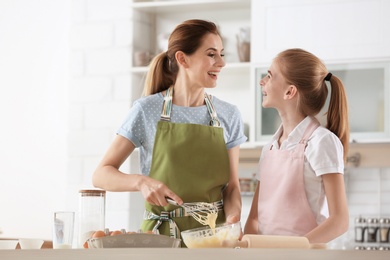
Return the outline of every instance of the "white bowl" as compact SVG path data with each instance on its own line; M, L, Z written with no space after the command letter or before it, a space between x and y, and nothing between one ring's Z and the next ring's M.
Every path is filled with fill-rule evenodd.
M19 239L20 248L23 249L40 249L42 246L44 242L44 240L40 239L26 238L22 238L24 239Z
M223 247L223 241L237 242L241 234L241 226L240 222L231 224L223 224L217 225L215 229L213 230L208 226L188 230L181 232L182 239L188 248L219 248Z
M0 249L15 249L18 243L18 240L0 240Z

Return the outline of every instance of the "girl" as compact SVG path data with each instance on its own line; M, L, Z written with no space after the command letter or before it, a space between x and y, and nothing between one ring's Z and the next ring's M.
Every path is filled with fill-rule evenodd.
M330 73L320 59L305 50L299 49L288 49L278 54L272 63L266 76L260 82L263 96L262 107L267 108L275 108L278 112L282 123L269 144L263 147L259 163L258 182L247 223L243 231L247 234L306 236L311 243L327 243L347 231L349 219L343 174L349 139L349 129L346 94L341 80ZM329 82L331 87L331 93L326 127L321 126L315 117L323 107L329 91L325 82Z

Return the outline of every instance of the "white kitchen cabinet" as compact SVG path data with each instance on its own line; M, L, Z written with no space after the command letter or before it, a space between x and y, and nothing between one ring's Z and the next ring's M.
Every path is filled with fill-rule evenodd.
M390 75L389 71L390 55L390 31L387 27L390 22L390 1L376 0L361 0L357 1L347 0L296 0L292 1L282 0L252 1L252 66L254 67L256 100L255 105L255 143L261 143L268 141L280 123L276 111L271 109L263 110L261 106L261 93L258 87L261 74L265 72L277 53L288 48L300 48L308 50L322 59L326 64L331 72L340 77L346 85L349 104L351 131L351 142L381 142L390 140L390 107Z
M390 57L390 31L388 27L390 23L390 1L383 0L278 0L261 0L252 2L252 21L254 25L252 29L252 44L256 47L252 49L252 62L268 62L280 51L288 48L297 47L306 49L316 54L324 60L341 60Z

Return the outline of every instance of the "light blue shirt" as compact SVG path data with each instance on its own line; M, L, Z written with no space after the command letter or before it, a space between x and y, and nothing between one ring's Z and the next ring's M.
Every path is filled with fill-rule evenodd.
M116 133L130 140L135 146L140 148L140 161L142 174L148 175L150 170L151 165L153 148L157 124L160 118L164 97L161 92L150 96L143 97L135 101L123 123ZM215 108L219 120L224 131L224 137L227 149L240 145L248 139L244 134L244 127L240 112L236 106L212 96L211 100ZM171 122L176 123L188 123L205 125L209 125L211 119L206 105L195 107L185 107L173 105L171 115Z

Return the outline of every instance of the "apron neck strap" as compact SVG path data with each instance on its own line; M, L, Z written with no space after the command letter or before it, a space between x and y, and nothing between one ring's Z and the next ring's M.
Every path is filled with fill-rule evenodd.
M306 145L308 140L312 134L320 125L319 121L314 117L309 117L311 118L311 122L310 123L306 129L304 134L300 142L302 144Z
M174 91L172 85L171 87L167 89L163 104L160 120L170 122L171 118L172 105L173 97L173 93ZM216 111L211 101L211 97L206 93L205 94L205 102L209 113L211 118L210 122L210 126L219 127L220 127L220 121L218 120Z
M216 111L211 101L211 97L206 93L205 94L205 102L209 113L211 117L210 124L210 126L216 127L220 127L221 125L219 120L218 120Z
M163 104L160 120L165 121L170 122L171 116L172 105L173 95L173 88L171 85L171 87L167 89Z

